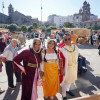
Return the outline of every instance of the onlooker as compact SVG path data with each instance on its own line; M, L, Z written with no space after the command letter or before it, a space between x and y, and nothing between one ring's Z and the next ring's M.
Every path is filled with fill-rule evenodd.
M92 37L93 41L93 45L96 45L96 35L95 33Z
M6 68L6 72L8 79L8 88L12 89L16 89L15 88L13 80L13 72L14 74L13 67L13 58L18 54L17 50L18 52L17 44L17 40L16 39L12 39L11 44L8 45L5 49L3 53L2 60L5 64ZM15 75L17 79L16 78L17 83L21 82L21 73L17 72L15 72Z
M5 40L3 36L2 35L1 31L0 34L0 52L1 54L4 50L6 46Z
M3 65L1 59L1 54L0 57L0 72L2 72L2 67ZM2 93L6 90L4 90L0 88L0 93Z

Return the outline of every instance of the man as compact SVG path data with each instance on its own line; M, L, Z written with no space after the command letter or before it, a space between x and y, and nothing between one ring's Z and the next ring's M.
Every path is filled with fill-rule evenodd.
M62 92L63 100L66 100L67 98L66 93L71 94L69 95L74 96L74 94L69 90L72 83L76 83L75 82L77 79L77 64L78 54L78 50L77 46L71 43L71 35L67 33L67 35L65 32L64 39L65 40L63 40L65 44L65 46L61 47L58 49L58 53L60 68L60 83L62 84L60 84L62 88Z
M77 41L78 37L75 33L74 35L72 30L71 33L71 39L75 45L77 45Z
M15 87L13 83L13 72L14 74L13 67L13 58L18 54L17 50L18 52L17 44L17 40L16 39L12 39L11 44L8 45L5 49L3 53L2 60L5 64L6 68L6 72L8 79L8 88L13 89L15 89ZM18 83L21 82L21 73L17 72L15 72L15 75L17 79L16 80Z

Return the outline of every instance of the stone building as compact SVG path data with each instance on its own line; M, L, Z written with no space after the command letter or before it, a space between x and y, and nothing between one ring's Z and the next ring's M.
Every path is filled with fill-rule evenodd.
M74 14L74 24L77 28L82 26L81 22L83 22L89 20L90 20L91 13L90 10L90 4L85 1L83 4L82 8L80 9L78 14Z
M90 4L86 1L84 1L83 4L82 8L79 10L79 12L73 15L68 16L64 16L54 15L56 14L48 16L48 22L50 23L54 23L57 28L59 27L63 27L63 24L66 22L74 23L74 26L77 28L79 28L83 26L83 24L82 26L83 22L91 19L97 19L97 16L93 14L91 14L90 9Z
M89 20L82 22L82 27L87 28L87 27L91 27L95 25L100 25L100 18L98 19Z
M26 26L32 25L35 21L35 23L39 23L38 18L34 18L34 20L31 16L27 16L17 11L14 11L14 9L12 5L10 4L8 8L8 16L1 13L0 14L0 24L15 24L19 26L24 25L28 25Z

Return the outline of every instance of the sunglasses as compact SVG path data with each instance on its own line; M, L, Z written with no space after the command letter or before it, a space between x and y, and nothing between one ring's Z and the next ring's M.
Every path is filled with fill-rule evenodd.
M70 38L66 39L64 39L65 41L72 40Z

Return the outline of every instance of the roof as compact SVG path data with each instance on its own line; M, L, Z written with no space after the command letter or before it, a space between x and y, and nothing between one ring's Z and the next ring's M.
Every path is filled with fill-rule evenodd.
M83 22L84 23L96 22L100 21L100 17L99 19L88 20Z

